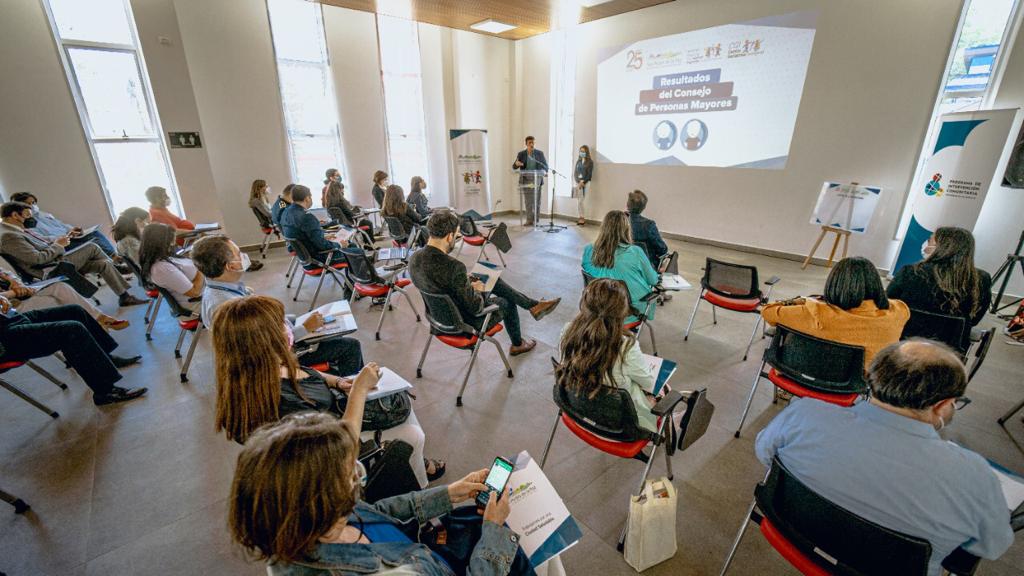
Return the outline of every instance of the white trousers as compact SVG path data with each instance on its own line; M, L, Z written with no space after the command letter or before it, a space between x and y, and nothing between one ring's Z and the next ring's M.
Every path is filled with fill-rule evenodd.
M104 314L93 303L76 292L68 283L59 282L45 287L28 299L16 301L15 308L21 312L25 312L58 306L75 304L84 308L89 315L97 319Z

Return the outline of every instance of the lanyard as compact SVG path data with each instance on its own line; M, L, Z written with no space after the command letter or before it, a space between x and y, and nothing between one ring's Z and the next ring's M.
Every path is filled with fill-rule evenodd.
M247 294L244 289L240 290L233 288L224 286L220 286L207 283L207 288L217 290L223 291L235 294L243 297L248 295Z

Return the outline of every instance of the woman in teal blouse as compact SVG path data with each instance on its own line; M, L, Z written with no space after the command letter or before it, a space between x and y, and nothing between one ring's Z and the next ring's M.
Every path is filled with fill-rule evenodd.
M603 220L598 236L594 243L586 246L583 253L582 268L585 273L596 278L610 278L624 281L628 287L632 306L642 312L647 304L642 300L660 280L659 275L650 262L642 248L632 244L629 220L625 212L615 210L607 213ZM649 318L654 319L655 307L651 307ZM637 319L631 315L626 321L631 322Z

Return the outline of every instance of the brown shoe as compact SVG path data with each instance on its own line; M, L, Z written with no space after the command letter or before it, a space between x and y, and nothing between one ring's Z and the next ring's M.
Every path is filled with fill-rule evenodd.
M509 351L511 356L517 356L524 353L528 352L534 349L537 343L536 340L530 339L524 339L522 343L518 346L514 345L510 347Z
M560 297L553 300L542 300L536 305L528 310L535 320L539 321L555 309L561 301Z

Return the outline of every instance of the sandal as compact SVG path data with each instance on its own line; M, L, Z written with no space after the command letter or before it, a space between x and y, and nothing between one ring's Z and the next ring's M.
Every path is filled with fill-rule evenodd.
M130 323L128 320L115 318L108 316L100 318L99 323L105 328L117 331L123 330L129 327Z
M432 482L440 478L445 474L446 468L446 463L443 461L424 458L424 466L428 469L433 465L434 472L427 472L427 477L429 482Z

